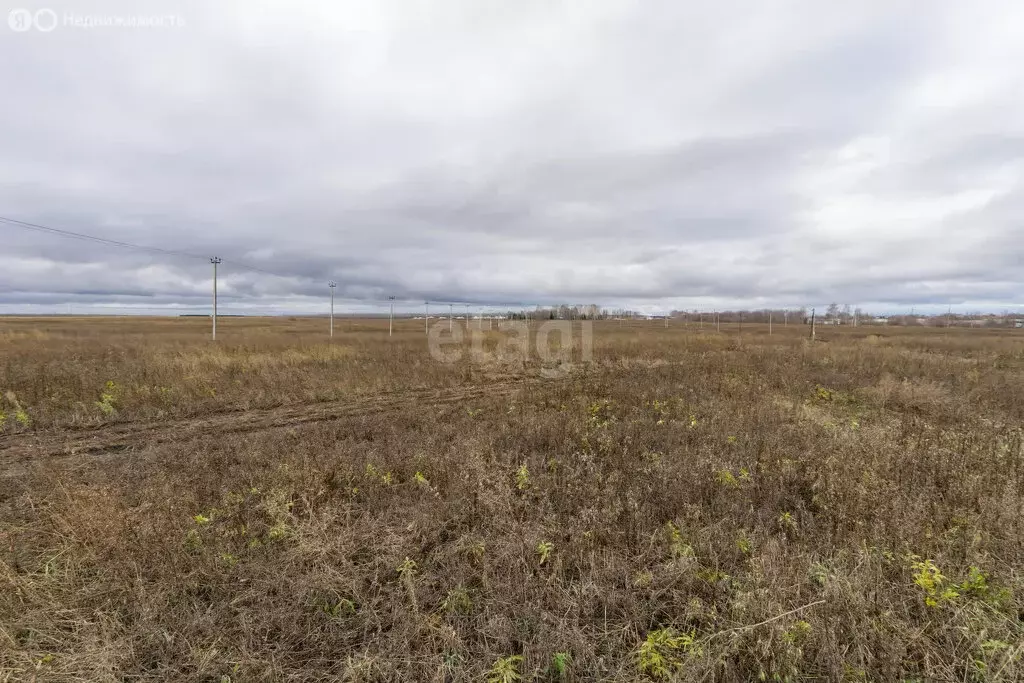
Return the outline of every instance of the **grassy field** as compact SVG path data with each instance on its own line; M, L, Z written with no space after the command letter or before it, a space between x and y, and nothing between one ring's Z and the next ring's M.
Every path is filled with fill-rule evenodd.
M206 319L0 318L0 681L656 681L1018 681L1024 676L1024 333L1012 330L828 328L811 344L804 325L766 327L597 322L592 357L549 378L538 361L501 352L501 332L487 332L486 353L445 364L430 357L421 319L400 321L389 338L386 320L340 320L329 343L324 319L222 319L212 344Z

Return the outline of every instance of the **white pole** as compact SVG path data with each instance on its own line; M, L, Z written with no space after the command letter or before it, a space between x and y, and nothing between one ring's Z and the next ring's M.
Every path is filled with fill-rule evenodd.
M333 328L334 306L334 293L336 286L336 282L330 281L328 286L330 290L330 317L329 336L333 339Z
M213 257L209 260L213 265L213 305L212 328L212 340L216 341L217 310L217 266L222 260L218 257Z

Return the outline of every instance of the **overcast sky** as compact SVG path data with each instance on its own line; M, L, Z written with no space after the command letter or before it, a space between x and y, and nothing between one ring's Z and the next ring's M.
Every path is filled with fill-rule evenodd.
M328 279L337 279L340 307L366 311L385 299L628 305L646 309L852 305L874 310L1020 310L1024 298L1024 2L907 2L579 0L337 0L299 9L296 2L137 2L1 0L8 21L0 24L0 216L224 260L219 281L224 311L324 311ZM207 307L212 269L206 260L118 249L0 225L0 312L155 309ZM283 279L239 267L243 263L287 276ZM117 26L143 19L159 26Z

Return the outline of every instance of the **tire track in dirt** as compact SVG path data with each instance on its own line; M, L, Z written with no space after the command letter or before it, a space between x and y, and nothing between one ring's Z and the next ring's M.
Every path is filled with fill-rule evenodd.
M0 441L0 477L16 475L23 469L20 465L28 460L108 454L166 443L188 441L208 435L240 434L300 426L410 408L436 407L470 400L507 396L535 384L537 380L520 379L466 387L415 389L358 397L345 400L218 413L205 416L149 422L128 422L87 429L49 433L11 435Z

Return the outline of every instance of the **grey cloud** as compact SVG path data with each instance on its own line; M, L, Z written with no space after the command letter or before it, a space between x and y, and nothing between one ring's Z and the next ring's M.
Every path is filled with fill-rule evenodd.
M655 2L344 2L314 8L270 1L246 6L155 0L143 4L91 1L53 8L85 14L179 14L183 29L79 29L61 26L49 34L0 32L0 80L13 105L0 108L0 215L173 250L223 256L221 291L228 304L255 311L323 311L327 279L337 279L344 307L377 307L392 293L416 306L425 299L488 303L573 301L658 308L825 304L834 300L892 309L915 305L1021 306L1023 111L1018 65L1024 50L1005 26L1024 23L1013 2L984 13L947 0L922 11L916 3L869 2L846 6L802 0L777 6ZM0 226L0 302L6 310L44 310L64 303L204 307L211 268L205 260L126 251Z

